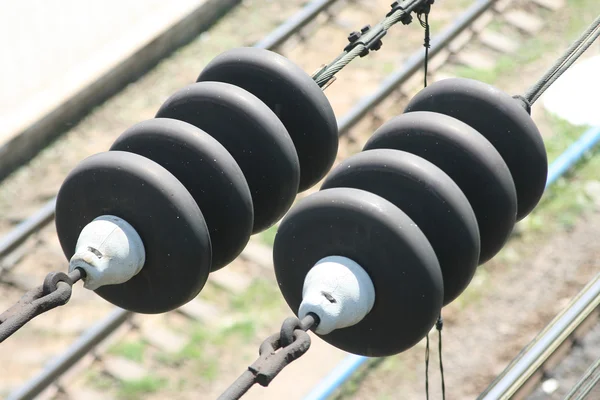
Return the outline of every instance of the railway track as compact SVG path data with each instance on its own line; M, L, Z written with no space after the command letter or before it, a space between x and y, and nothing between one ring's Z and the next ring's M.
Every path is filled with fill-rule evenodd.
M587 335L594 330L596 336L599 327L600 307L600 275L597 275L544 330L539 333L506 368L498 377L478 398L479 400L506 399L547 398L554 393L559 386L557 380L561 378L555 372L561 365L563 361L572 355L574 349L582 346ZM562 392L568 391L572 387L564 385ZM575 365L583 366L583 360L579 360Z
M502 38L487 28L493 22L506 24L521 32L531 34L541 28L528 5L525 13L514 7L524 4L516 1L490 1L477 1L467 12L460 15L450 27L435 36L430 51L432 80L444 76L445 67L451 64L469 65L475 68L483 68L487 55L518 50L518 44ZM65 353L19 390L13 393L9 399L27 398L45 390L48 396L68 397L71 386L60 382L67 382L87 365L83 361L102 364L105 372L114 375L122 374L128 368L110 358L103 363L103 354L109 346L109 339L115 340L132 333L143 336L156 328L144 328L131 313L116 309L105 319L85 332ZM375 91L363 98L338 121L342 138L340 155L341 159L358 150L381 119L400 112L402 105L420 86L422 78L423 52L419 50L402 63L401 67L388 75ZM0 241L0 280L18 291L27 289L38 281L19 279L24 264L32 265L31 256L39 260L43 251L51 251L57 260L62 254L55 238L49 239L52 230L47 225L53 220L54 198L29 218L24 219L20 224ZM319 29L337 25L337 29L346 27L347 22L335 18L349 9L360 15L361 4L356 2L317 1L312 3L289 22L258 43L259 47L277 49L283 53L306 52L318 35ZM255 241L241 257L242 262L249 262L260 268L269 268L268 250ZM182 317L198 321L210 318L211 305L198 301L177 311ZM145 338L157 348L170 346L166 342L178 341L175 335L162 331L162 336L155 331ZM213 282L244 281L242 272L235 278L228 272L223 279L214 278ZM539 9L555 11L556 3L539 0L536 5ZM341 90L343 83L335 84L328 91ZM56 270L56 264L50 261L47 266ZM106 314L109 308L105 306L101 314ZM79 301L75 296L71 302ZM244 272L244 266L237 270ZM219 312L212 309L212 315ZM78 368L70 368L77 363ZM91 319L98 320L94 314Z

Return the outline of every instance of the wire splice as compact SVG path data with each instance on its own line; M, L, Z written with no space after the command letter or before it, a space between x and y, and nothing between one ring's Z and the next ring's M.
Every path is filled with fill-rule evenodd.
M349 52L356 47L360 45L362 50L359 54L361 58L369 54L370 51L376 51L380 49L383 45L382 38L387 34L386 30L380 32L373 37L371 37L367 40L362 38L368 37L367 33L371 30L371 25L367 25L362 28L360 32L356 31L352 32L348 37L349 43L344 49L344 51Z

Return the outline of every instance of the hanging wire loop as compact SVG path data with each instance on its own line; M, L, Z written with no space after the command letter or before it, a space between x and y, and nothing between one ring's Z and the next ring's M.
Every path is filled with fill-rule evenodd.
M235 400L240 399L256 382L265 388L286 366L306 353L310 347L311 341L310 337L306 331L317 326L319 322L318 317L314 314L310 313L301 321L297 318L292 317L285 320L282 325L280 332L272 335L265 340L259 347L259 357L217 400Z
M84 273L81 269L76 269L68 274L61 272L51 272L45 278L43 284L28 291L19 299L17 303L0 315L0 344L9 337L34 318L43 313L62 305L66 304L70 299L72 292L72 285L84 277Z

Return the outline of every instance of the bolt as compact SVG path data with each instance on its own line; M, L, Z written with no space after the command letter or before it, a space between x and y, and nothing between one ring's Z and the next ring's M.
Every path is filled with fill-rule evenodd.
M351 44L352 43L356 41L361 37L361 33L356 31L352 31L348 36L348 40Z
M407 13L405 13L401 18L401 22L405 25L409 25L412 21L413 19L411 15Z

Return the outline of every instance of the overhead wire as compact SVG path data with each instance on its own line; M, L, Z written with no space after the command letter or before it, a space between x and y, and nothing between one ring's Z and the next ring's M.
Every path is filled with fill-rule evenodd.
M565 72L571 67L592 44L596 40L600 37L600 15L594 21L580 36L547 71L538 81L533 84L523 97L528 103L529 107L540 98L543 93Z
M398 22L409 23L410 14L417 9L430 3L431 0L412 0L410 1L405 1L400 4L394 3L396 6L393 11L388 14L385 19L372 28L370 28L366 31L361 33L360 37L352 47L346 50L332 62L317 72L313 77L316 83L321 87L325 86L332 78L353 60L369 51L369 48L384 36L390 28Z

